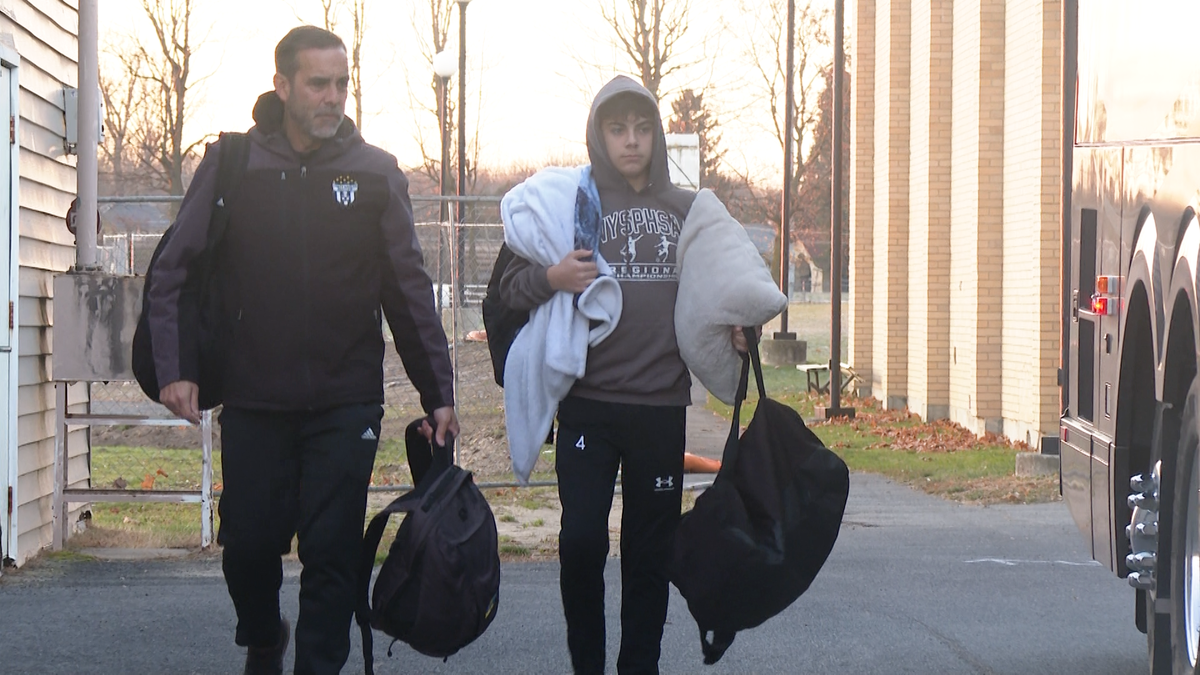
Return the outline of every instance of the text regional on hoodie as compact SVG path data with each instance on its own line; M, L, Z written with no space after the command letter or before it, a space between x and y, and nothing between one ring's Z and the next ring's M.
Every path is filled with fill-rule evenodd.
M682 224L677 216L663 209L642 206L617 210L604 217L601 235L601 250L611 250L615 246L619 246L619 256L608 257L614 277L623 281L660 281L677 279L676 252Z

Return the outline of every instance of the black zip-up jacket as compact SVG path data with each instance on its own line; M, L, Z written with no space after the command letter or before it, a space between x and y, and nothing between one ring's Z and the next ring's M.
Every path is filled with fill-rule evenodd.
M294 151L282 130L283 104L273 92L266 93L255 104L249 161L243 179L226 200L231 219L217 251L213 282L219 284L226 348L223 393L226 406L285 411L316 410L340 405L383 401L383 340L380 308L386 317L404 365L426 412L453 404L452 375L447 340L433 302L433 292L415 232L407 181L393 156L366 143L349 119L344 120L336 137L304 157ZM220 142L212 145L199 166L180 209L175 234L159 256L150 290L150 324L158 382L163 387L196 370L195 364L181 363L180 335L178 299L189 265L204 249L213 205Z

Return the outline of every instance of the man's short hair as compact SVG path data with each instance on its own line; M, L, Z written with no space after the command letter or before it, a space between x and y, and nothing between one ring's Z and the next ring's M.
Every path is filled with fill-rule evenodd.
M315 26L305 25L291 29L278 44L275 50L275 60L276 72L282 75L290 81L298 70L297 53L309 49L324 49L339 48L345 51L344 42L335 34L327 30Z
M634 92L627 91L615 95L601 105L597 112L597 121L601 123L611 120L624 121L630 113L654 121L658 116L658 110L654 103L644 96Z

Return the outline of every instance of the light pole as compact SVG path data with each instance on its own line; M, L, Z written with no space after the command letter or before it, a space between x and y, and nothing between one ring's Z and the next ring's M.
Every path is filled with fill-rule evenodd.
M830 406L816 411L818 417L831 418L839 417L852 418L856 415L854 408L841 406L841 388L842 384L840 367L841 351L841 280L844 261L842 257L843 175L845 158L843 153L845 113L844 104L844 0L834 0L835 8L832 120L832 142L831 249L830 260L831 296Z
M784 138L784 165L783 188L781 204L780 288L790 303L789 274L790 255L789 236L789 222L791 214L791 203L792 181L794 158L793 154L794 86L794 64L795 0L787 0L786 66ZM780 331L773 334L776 340L795 341L796 334L788 331L788 307L786 303L781 316Z
M438 256L437 273L438 277L437 308L440 316L443 307L442 246L442 228L448 221L447 183L449 182L449 127L447 99L448 81L457 69L458 64L453 53L443 50L433 57L433 69L438 82L438 114L440 145L440 166L439 187L440 203L438 241Z
M466 130L465 119L466 95L465 88L466 66L466 10L470 0L458 0L459 12L459 50L458 67L459 71L458 92L458 175L457 194L459 198L456 223L456 279L458 283L457 302L461 303L464 299L463 269L465 261L465 232L462 227L465 215L466 177Z

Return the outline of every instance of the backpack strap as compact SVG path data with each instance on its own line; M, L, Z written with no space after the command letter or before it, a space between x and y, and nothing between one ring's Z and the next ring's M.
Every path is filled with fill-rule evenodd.
M214 253L224 234L230 219L230 212L226 199L235 193L245 172L248 162L251 145L248 134L239 132L222 132L219 137L220 147L212 215L208 229L206 271L211 271L213 267Z
M207 296L211 283L217 260L217 249L230 222L231 214L226 198L236 193L248 163L251 143L247 134L239 132L222 132L219 137L220 147L214 196L205 249L200 262L200 276L201 297Z
M358 602L355 611L355 618L361 630L365 671L366 675L374 675L373 664L373 642L370 621L370 609L369 590L374 561L383 533L391 514L409 512L416 509L420 502L420 495L414 495L412 490L390 502L380 513L373 517L364 535L361 552L358 585Z
M370 584L375 557L390 515L397 513L405 513L421 510L427 511L447 494L458 490L463 483L472 477L468 471L458 470L453 472L443 471L426 479L416 488L395 499L381 511L373 517L364 535L361 551L355 619L361 630L365 675L374 675L373 664L373 638L370 620ZM412 538L419 553L429 529L428 523L425 528L414 533Z

